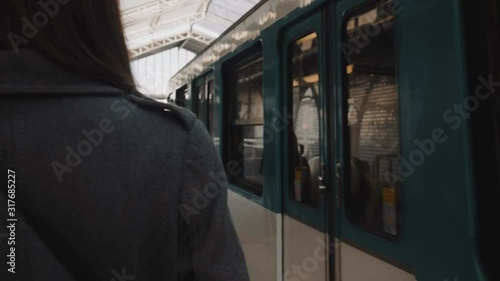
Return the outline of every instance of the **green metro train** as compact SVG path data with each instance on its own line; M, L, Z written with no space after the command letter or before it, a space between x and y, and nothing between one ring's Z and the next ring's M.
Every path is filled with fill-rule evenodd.
M245 254L252 281L286 280L391 281L500 281L494 255L498 253L500 232L494 224L498 222L500 194L500 136L499 1L415 0L370 1L356 0L269 0L262 2L239 21L172 78L172 101L193 110L206 125L226 166L229 183L229 205Z

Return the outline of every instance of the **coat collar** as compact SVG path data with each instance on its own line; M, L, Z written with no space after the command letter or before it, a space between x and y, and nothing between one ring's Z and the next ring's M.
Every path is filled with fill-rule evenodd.
M22 49L16 53L10 50L4 51L0 51L0 95L11 94L125 94L122 90L109 85L104 84L65 70L36 51L31 49Z

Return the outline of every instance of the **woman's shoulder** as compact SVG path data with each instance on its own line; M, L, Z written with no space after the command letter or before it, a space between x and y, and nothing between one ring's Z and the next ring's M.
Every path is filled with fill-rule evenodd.
M166 103L160 102L140 94L134 93L127 98L134 104L138 106L143 108L148 111L155 111L170 115L171 118L173 118L182 125L183 128L187 131L191 131L195 127L194 125L197 118L195 114L191 111L187 109L172 103Z

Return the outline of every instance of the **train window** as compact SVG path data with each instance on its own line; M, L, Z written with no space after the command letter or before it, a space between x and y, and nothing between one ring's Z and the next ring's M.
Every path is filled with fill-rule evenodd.
M351 173L345 186L345 203L346 213L351 223L371 232L375 233L387 238L397 236L398 232L400 204L398 198L401 191L401 183L394 180L400 166L399 121L399 100L397 86L394 40L395 17L384 12L384 6L391 2L380 1L362 12L355 14L348 20L342 43L345 57L345 77L347 104L347 135L349 147L347 153L349 157L348 169ZM379 30L379 34L368 41L363 41L366 31ZM362 40L363 47L357 48ZM357 49L351 52L349 48Z
M212 116L213 112L212 105L213 107L214 91L214 78L201 77L194 81L194 98L196 102L194 110L198 118L205 126L211 135L213 135L213 120Z
M197 86L195 91L196 93L196 104L197 116L199 120L203 122L203 124L207 125L207 107L206 109L207 102L206 91L206 87L205 83L201 83L201 85Z
M209 132L213 135L213 108L214 90L215 90L214 85L214 81L215 80L211 79L207 82L207 127Z
M297 40L290 45L290 52L289 65L291 65L290 74L289 112L293 116L289 126L289 158L290 192L294 200L316 207L319 203L319 188L320 184L319 180L321 163L320 158L320 118L319 71L318 38L317 33L311 33L306 36Z
M187 85L185 85L176 90L175 102L177 106L186 107L188 103L188 96Z
M226 136L228 137L229 142L227 154L228 156L227 163L229 178L230 182L246 188L255 193L261 195L264 181L263 172L263 127L264 123L263 112L263 61L261 56L245 63L229 70L229 102L228 111L229 115Z

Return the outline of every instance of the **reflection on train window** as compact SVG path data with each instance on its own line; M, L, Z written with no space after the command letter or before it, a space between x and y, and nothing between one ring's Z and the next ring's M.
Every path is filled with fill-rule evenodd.
M399 227L399 212L400 208L398 198L401 192L401 183L396 180L400 165L399 126L399 113L394 44L394 17L377 11L385 9L384 5L389 2L380 2L371 9L355 15L349 19L344 37L343 47L350 46L357 46L360 34L364 34L364 30L378 28L382 31L378 36L370 38L370 42L358 51L350 53L346 60L347 106L348 104L347 123L349 138L350 163L347 170L351 170L345 192L346 211L350 221L366 230L386 237L397 236Z
M228 172L230 181L246 188L259 195L262 193L263 181L263 127L264 123L263 112L263 102L262 83L263 67L262 56L246 64L235 69L230 70L229 114L229 119L230 125L227 134L229 142L228 161L238 164L238 167ZM233 165L227 163L228 167Z
M289 94L289 111L292 115L293 119L289 127L289 160L290 192L294 200L316 207L319 203L319 188L320 184L319 179L321 175L320 140L320 117L319 72L318 39L317 33L312 33L292 43L290 48L291 82L291 89L293 89Z
M207 125L207 107L206 109L207 102L206 91L206 87L205 83L202 83L202 84L196 87L196 104L197 116L199 120L203 122L203 124Z
M211 135L213 135L213 110L214 86L214 82L213 78L200 78L195 85L195 99L196 103L195 108L198 119L204 124Z
M214 94L214 89L215 91L214 84L214 80L210 79L207 83L207 121L206 125L209 132L213 135L213 108L214 102L213 104Z

